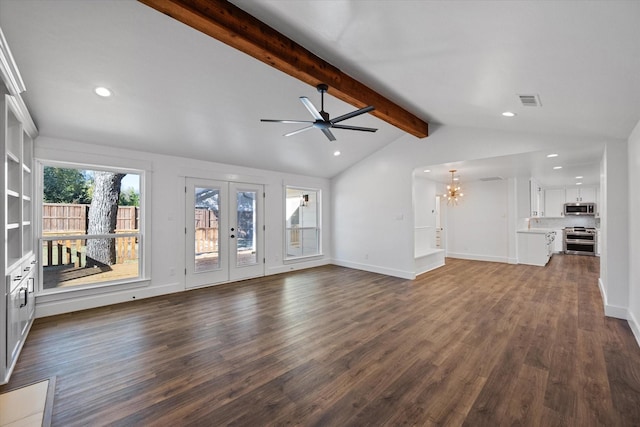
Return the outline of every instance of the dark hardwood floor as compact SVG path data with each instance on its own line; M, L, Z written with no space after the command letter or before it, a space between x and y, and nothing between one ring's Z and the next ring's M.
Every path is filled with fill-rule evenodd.
M640 350L626 322L604 317L598 285L598 258L556 255L546 268L529 266L447 259L446 266L410 281L333 266L318 268L36 320L10 383L1 390L56 376L56 389L52 421L53 426L138 425L302 425L306 426L439 425L494 426L507 425L640 426Z

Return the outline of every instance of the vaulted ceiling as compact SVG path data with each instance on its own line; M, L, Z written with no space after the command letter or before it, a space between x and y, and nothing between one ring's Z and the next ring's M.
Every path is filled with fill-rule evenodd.
M444 125L609 139L626 139L640 117L640 2L620 1L479 2L435 1L297 1L235 0L231 2L434 127ZM376 134L336 130L337 141L330 143L321 132L312 131L285 138L281 135L296 129L296 125L261 123L260 118L311 119L298 97L305 95L319 107L320 99L316 89L136 1L0 0L0 23L28 88L24 96L42 135L292 173L331 177L405 134L401 130L369 114L349 120L351 125L380 128ZM324 107L334 118L355 108L332 96L330 88ZM517 94L538 94L541 107L523 107ZM114 95L105 100L92 93L97 85L109 86ZM508 120L500 114L508 109L518 115ZM416 139L417 144L429 144L429 138Z

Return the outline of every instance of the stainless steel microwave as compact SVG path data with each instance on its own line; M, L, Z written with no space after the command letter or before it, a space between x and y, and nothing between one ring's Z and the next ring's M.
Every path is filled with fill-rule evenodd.
M596 203L564 203L564 216L577 215L586 215L595 216L596 212Z

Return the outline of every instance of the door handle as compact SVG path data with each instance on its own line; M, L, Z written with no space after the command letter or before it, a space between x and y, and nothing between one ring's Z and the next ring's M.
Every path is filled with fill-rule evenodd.
M23 292L24 290L24 302L20 304L20 308L27 306L28 302L28 289L26 288L20 288L19 292Z

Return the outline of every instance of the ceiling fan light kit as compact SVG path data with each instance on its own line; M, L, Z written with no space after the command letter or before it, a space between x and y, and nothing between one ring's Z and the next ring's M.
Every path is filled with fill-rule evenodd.
M334 119L330 119L329 113L324 111L324 95L328 90L328 85L324 84L320 84L316 87L321 96L321 108L319 112L307 97L303 96L299 98L315 120L314 121L306 120L289 120L267 119L261 119L262 122L288 123L303 124L309 124L305 127L288 133L283 136L292 136L315 128L321 130L330 141L335 141L336 139L330 129L339 129L372 132L377 132L376 128L342 125L337 123L369 112L375 109L372 105L351 112L338 117Z

